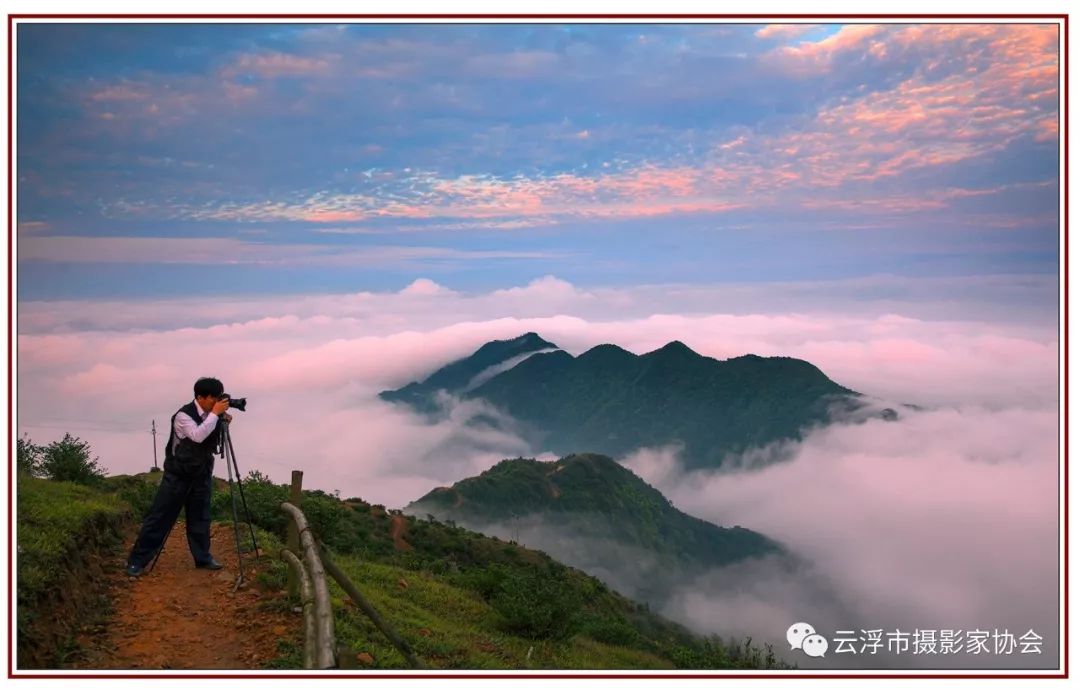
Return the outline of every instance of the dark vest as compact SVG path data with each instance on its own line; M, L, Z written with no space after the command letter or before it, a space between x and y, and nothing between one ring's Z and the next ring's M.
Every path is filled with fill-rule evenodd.
M165 451L164 470L185 477L198 477L212 471L214 454L220 437L220 419L217 426L203 442L197 443L187 438L176 439L175 426L176 414L186 414L198 424L202 416L201 410L193 400L178 410L173 416L170 425L170 434Z

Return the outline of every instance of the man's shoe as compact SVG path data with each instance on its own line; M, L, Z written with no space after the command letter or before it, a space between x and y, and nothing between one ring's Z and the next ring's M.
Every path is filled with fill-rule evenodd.
M212 557L209 561L201 563L196 563L196 569L220 570L224 567L214 559Z
M145 571L145 567L132 564L128 564L126 571L126 574L130 577L138 577L142 575Z

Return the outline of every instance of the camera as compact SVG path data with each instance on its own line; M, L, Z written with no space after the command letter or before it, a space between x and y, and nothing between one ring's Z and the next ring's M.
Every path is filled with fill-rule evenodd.
M228 399L230 409L235 409L241 411L246 411L246 406L247 402L246 398L236 398L231 396L227 393L224 393L218 397L218 400L223 400Z

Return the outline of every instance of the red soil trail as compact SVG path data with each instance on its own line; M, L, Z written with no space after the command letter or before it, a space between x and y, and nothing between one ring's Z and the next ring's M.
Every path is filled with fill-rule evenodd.
M224 568L218 571L195 569L187 546L183 523L176 524L154 570L138 578L127 578L121 558L111 570L108 583L114 611L101 632L81 635L78 641L86 654L70 667L104 669L258 669L279 654L278 643L282 638L302 647L302 618L281 606L268 607L263 604L284 598L284 594L260 591L255 579L257 572L269 564L265 555L258 564L251 554L244 554L245 584L234 591L238 560L232 526L217 523L211 526L213 553Z
M405 539L407 528L407 521L402 515L393 515L391 521L390 530L390 534L393 541L394 548L397 550L411 550L412 548Z

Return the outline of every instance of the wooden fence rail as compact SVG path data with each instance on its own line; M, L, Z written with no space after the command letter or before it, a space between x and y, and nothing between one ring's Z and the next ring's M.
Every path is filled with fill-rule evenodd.
M357 606L388 639L403 656L412 668L423 668L423 665L415 655L410 647L378 613L376 609L370 604L346 575L331 560L325 546L320 541L319 545L326 570L336 581Z
M378 613L343 572L332 561L325 545L316 542L306 518L299 507L301 492L302 472L293 471L290 501L281 504L281 508L290 516L287 547L281 550L280 556L288 566L288 589L291 596L300 595L304 620L304 641L303 662L306 669L326 669L335 667L334 619L326 578L327 571L357 606L389 640L412 668L424 668L410 647ZM352 664L342 656L342 666Z
M335 666L333 637L333 615L324 568L305 516L299 508L287 502L281 505L282 509L290 514L297 526L304 556L304 564L310 577L314 596L314 613L316 628L316 662L318 668L330 668Z
M316 664L316 643L317 633L314 610L314 590L309 576L302 563L296 555L287 549L282 549L280 555L290 568L290 573L294 574L299 583L299 587L304 619L304 635L303 664L305 669L314 669Z

